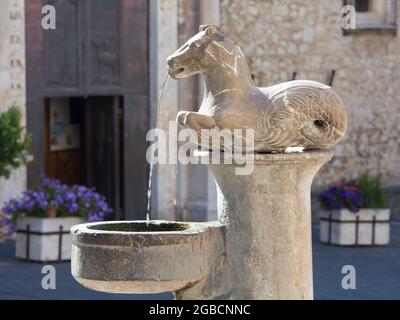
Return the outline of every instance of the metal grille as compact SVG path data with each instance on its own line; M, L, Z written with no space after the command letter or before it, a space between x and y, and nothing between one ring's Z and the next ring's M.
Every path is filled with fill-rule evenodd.
M377 220L375 215L372 220L360 220L360 216L356 216L356 220L345 220L345 221L337 219L332 218L332 214L330 213L328 218L324 217L319 218L322 221L327 221L328 223L328 243L333 245L332 240L332 227L334 223L341 224L355 224L355 237L354 246L358 246L359 244L359 228L360 224L372 224L371 245L375 245L376 240L375 239L376 229L376 225L379 224L388 223L391 221L389 220Z
M34 235L58 235L58 262L62 262L62 239L64 234L68 234L71 232L69 231L64 231L63 227L61 224L58 231L48 232L31 231L30 225L28 224L26 230L22 230L20 229L16 231L16 233L25 234L26 234L26 253L25 260L27 261L31 261L30 258L30 246L31 236Z

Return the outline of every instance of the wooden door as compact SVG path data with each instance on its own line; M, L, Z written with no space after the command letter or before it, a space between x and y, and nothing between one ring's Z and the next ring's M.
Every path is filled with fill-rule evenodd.
M90 151L85 149L84 156L93 160L83 160L86 165L84 177L108 197L117 208L122 207L125 212L124 218L137 219L144 218L146 210L147 165L146 158L146 133L149 128L148 43L148 0L26 0L25 5L27 85L27 128L33 134L32 149L34 160L28 166L28 186L35 187L39 182L40 174L46 171L47 153L46 145L47 133L45 124L46 118L46 101L54 97L86 99L90 115L85 113L88 123L93 126L99 123L108 135L98 135L85 129L91 138L90 142L97 147L90 146ZM44 30L41 25L43 15L41 11L44 4L52 4L56 9L56 30ZM122 126L110 121L116 119L118 111L115 102L111 108L113 97L118 97L120 111L123 102L123 133ZM120 136L119 143L115 144L117 140L115 130L119 130ZM100 107L101 112L94 111L95 105ZM101 156L104 161L100 163L97 158ZM110 156L118 150L118 155Z
M110 204L114 209L116 218L121 219L121 208L123 191L120 189L122 176L122 165L121 167L122 151L121 120L122 108L119 97L91 97L86 99L86 178L87 186L94 187L100 194L104 195Z

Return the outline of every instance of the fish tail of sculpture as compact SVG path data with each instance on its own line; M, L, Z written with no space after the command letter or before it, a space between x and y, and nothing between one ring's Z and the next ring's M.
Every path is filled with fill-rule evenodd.
M330 88L326 90L319 97L319 101L310 108L309 119L312 121L307 121L301 130L303 136L307 140L309 149L315 148L317 149L324 148L330 148L336 145L344 137L347 127L347 115L345 109L344 103L340 97Z

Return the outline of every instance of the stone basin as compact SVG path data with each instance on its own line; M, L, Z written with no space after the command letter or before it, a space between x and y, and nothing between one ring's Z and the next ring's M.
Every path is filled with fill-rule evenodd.
M114 221L108 222L89 223L77 225L71 228L72 247L71 260L71 272L75 279L85 287L98 291L114 293L158 293L172 291L176 291L198 282L204 278L207 271L207 244L209 237L209 231L213 228L213 223L191 223L160 221L152 221L148 224L144 221Z

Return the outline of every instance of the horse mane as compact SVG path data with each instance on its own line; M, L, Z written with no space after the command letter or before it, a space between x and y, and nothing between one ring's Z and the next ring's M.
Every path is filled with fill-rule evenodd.
M225 33L219 28L218 27L218 32L213 35L212 38L212 42L223 43L227 43L231 45L235 48L240 48L237 42L230 36Z
M248 66L244 55L240 47L236 41L232 38L223 32L218 28L218 32L212 35L210 43L213 47L214 46L219 49L220 52L226 52L223 59L215 57L211 52L206 50L209 55L214 59L216 63L220 64L224 67L231 70L237 76L239 72L238 68L245 66L248 72Z

